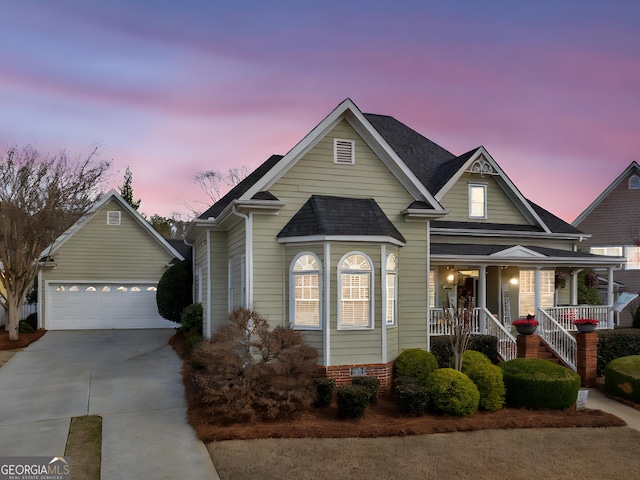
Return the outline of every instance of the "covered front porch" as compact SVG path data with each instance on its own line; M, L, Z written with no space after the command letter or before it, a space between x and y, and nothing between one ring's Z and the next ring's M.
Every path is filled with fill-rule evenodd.
M430 336L445 335L449 334L443 308L473 309L472 328L474 333L494 335L498 338L498 351L506 361L516 356L515 332L510 323L514 320L532 315L540 322L536 333L570 366L575 368L575 319L584 318L597 319L599 329L614 328L614 312L609 308L615 301L613 287L613 273L625 259L614 257L608 257L539 247L468 245L434 244L431 258L429 294L430 311L428 332ZM607 305L578 305L578 291L579 274L582 270L594 268L606 273L608 280Z

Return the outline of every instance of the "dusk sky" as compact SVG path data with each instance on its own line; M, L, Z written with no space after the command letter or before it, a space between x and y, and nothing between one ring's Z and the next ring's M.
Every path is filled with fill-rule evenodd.
M206 198L192 180L197 172L209 169L225 170L245 164L252 170L274 153L285 154L343 100L350 97L363 112L391 115L457 155L483 144L524 195L571 223L633 160L640 160L640 2L631 0L445 1L233 1L90 0L44 1L1 1L0 6L0 145L32 145L42 152L54 154L64 148L72 157L86 156L97 143L101 159L113 161L109 188L120 186L126 166L132 169L134 195L142 200L140 211L147 215L186 211L184 201Z

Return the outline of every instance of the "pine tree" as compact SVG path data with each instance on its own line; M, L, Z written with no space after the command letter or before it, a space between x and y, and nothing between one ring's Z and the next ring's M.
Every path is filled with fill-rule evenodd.
M141 203L141 199L133 201L132 177L132 173L129 167L127 166L124 176L124 180L123 185L119 187L120 191L120 194L123 198L133 209L137 211Z

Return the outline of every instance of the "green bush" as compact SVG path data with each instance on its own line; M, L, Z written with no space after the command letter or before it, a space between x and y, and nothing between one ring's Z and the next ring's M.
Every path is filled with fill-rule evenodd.
M635 328L640 328L640 305L638 305L635 309L632 319L632 327Z
M435 356L431 353L421 349L414 348L402 351L395 360L394 365L394 373L396 377L413 377L418 378L421 383L424 383L429 375L438 368L438 363Z
M380 381L377 377L371 376L359 376L352 379L352 384L362 386L368 389L370 393L370 403L373 404L377 403L379 393L380 385Z
M194 351L194 350L204 339L200 333L196 332L192 332L192 334L185 337L185 345L187 349L190 353Z
M486 355L493 364L498 364L497 337L489 335L470 335L467 347L468 350L478 351ZM453 354L448 336L435 336L431 338L431 352L435 355L439 368L447 368L452 366L451 358Z
M319 408L325 408L330 406L333 396L336 385L335 379L323 378L314 378L313 380L316 390L316 399L313 405Z
M480 393L474 383L464 374L456 370L449 368L443 368L435 371L427 378L425 386L427 391L430 406L435 412L448 414L458 416L472 416L477 410L479 405Z
M25 321L20 321L18 327L19 334L20 333L32 333L35 331L31 326L30 324Z
M203 317L203 308L201 303L194 303L184 308L180 318L180 322L185 333L192 332L196 332L202 335Z
M359 385L344 385L337 388L337 405L340 418L359 419L363 418L370 401L371 394L369 388Z
M479 390L480 395L479 408L490 411L496 411L500 409L504 406L505 398L505 389L502 371L498 366L492 364L488 358L484 354L475 351L467 350L464 354L462 365L462 372L470 378Z
M415 377L399 376L393 379L393 390L395 391L399 388L406 385L418 385L419 383L417 378Z
M401 382L395 385L395 397L398 408L405 414L418 417L426 413L428 406L428 392L426 387L418 384L415 378L413 382ZM399 377L402 378L409 378L407 377Z
M614 360L607 364L605 371L605 390L609 393L613 395L639 403L640 403L640 355L622 357Z
M523 407L535 409L562 409L572 406L576 400L581 380L578 374L562 366L547 360L526 358L520 358L501 363L498 367L502 368L504 384L506 389L506 405L512 407Z
M597 357L597 369L598 375L603 375L607 364L611 361L617 358L635 355L640 355L640 329L628 329L602 330L597 331L598 336Z
M35 312L30 314L23 320L23 321L30 325L34 332L37 328L37 313Z
M172 266L164 272L158 284L156 295L156 302L158 309L158 313L165 319L179 323L182 311L192 303L192 273L191 262L187 259Z

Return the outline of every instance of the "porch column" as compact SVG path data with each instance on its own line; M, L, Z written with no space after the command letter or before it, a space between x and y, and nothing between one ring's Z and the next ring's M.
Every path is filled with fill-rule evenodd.
M536 267L534 273L534 314L536 314L540 308L541 304L541 267Z
M487 266L482 264L479 268L478 298L478 306L482 309L480 310L479 323L480 331L483 335L487 333L486 320L486 316L485 312L487 307L487 301L486 294L487 290L486 286L487 276Z
M571 272L571 294L570 305L578 305L578 274L583 269L572 269Z
M608 267L608 277L607 298L607 302L608 306L613 305L614 301L613 287L614 281L614 272L613 267ZM608 320L608 328L613 330L614 326L614 310L609 309L607 314Z

